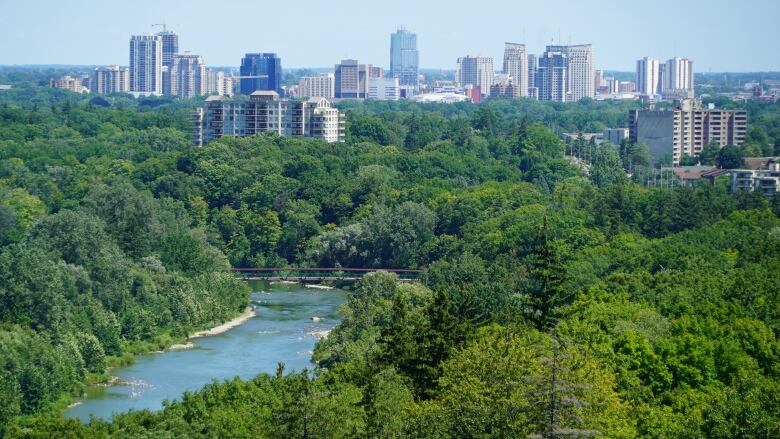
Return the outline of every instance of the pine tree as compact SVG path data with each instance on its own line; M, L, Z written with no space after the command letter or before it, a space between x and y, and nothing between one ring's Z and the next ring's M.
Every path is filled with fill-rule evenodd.
M537 237L536 248L531 256L530 279L531 284L528 293L528 303L531 320L535 323L537 329L542 330L553 327L558 317L559 307L569 303L573 297L564 288L564 284L567 278L566 270L555 244L549 235L549 229L547 217L545 217Z

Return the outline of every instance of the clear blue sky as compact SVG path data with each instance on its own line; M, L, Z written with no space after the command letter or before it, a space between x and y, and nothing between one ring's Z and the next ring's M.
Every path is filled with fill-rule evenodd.
M128 0L124 1L0 0L0 64L128 64L128 36L155 30L149 25L164 21L180 35L180 49L203 55L208 65L238 65L244 52L277 52L282 58L284 67L328 67L346 56L386 67L389 63L389 36L400 24L418 34L421 67L453 69L457 57L468 53L495 56L498 66L504 41L525 42L531 53L540 53L553 36L565 43L593 43L596 67L614 70L633 70L636 59L646 55L664 59L677 55L693 59L696 71L780 71L780 0L654 0L640 1L590 0L416 1L404 0L319 0Z

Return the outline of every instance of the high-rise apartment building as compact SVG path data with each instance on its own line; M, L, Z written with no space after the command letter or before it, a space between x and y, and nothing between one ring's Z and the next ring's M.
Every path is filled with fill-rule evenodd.
M170 66L173 62L173 56L179 52L179 38L177 34L173 32L169 31L164 31L157 34L162 40L162 62L164 66Z
M209 95L213 95L220 96L224 95L224 87L225 77L224 72L211 69L206 69L206 90L205 94Z
M190 98L207 94L207 78L206 67L201 56L190 54L174 54L172 62L169 67L170 85L170 95L182 98Z
M163 91L162 76L163 67L162 60L162 53L163 39L158 35L133 35L130 41L130 61L129 65L130 77L130 91L136 93L156 95L161 95Z
M240 93L246 95L250 95L256 90L274 91L278 94L282 95L282 70L281 59L274 53L247 53L242 60L240 71Z
M676 57L666 61L664 84L664 93L681 90L693 92L694 88L694 82L693 61L683 58Z
M649 97L653 97L661 92L660 64L658 60L649 57L645 57L637 61L637 80L636 84L637 90L641 94Z
M130 89L129 69L114 65L99 67L94 70L91 76L91 93L106 95L114 93L128 93Z
M744 143L747 129L747 112L743 110L720 110L713 107L705 108L697 101L688 99L681 101L673 110L629 110L629 121L630 140L634 143L644 143L648 145L650 155L656 160L670 155L674 164L678 164L684 155L698 156L706 145L714 143L720 146L731 145L740 145Z
M534 54L527 54L528 68L528 96L533 98L538 99L539 95L538 90L537 80L538 60L538 56Z
M401 91L400 82L399 78L394 78L385 77L381 78L370 78L368 85L368 98L378 100L389 100L396 101L400 99Z
M566 84L566 102L577 102L583 98L593 98L595 94L593 53L591 44L581 44L579 45L551 45L546 47L546 53L559 54L564 55L567 63Z
M299 81L298 96L305 97L324 97L330 99L335 98L335 75L332 73L324 73L316 76L305 76L300 78Z
M335 82L334 90L335 98L346 99L365 99L368 95L368 84L371 77L372 66L369 64L359 64L357 60L345 59L340 64L336 64L334 76Z
M417 47L417 35L401 28L391 35L390 66L390 76L399 79L400 85L416 87L418 85L419 69L419 53Z
M536 74L536 82L538 89L538 99L544 101L567 102L567 88L568 66L567 58L566 54L560 51L554 51L546 50L538 59L538 66Z
M604 75L604 71L599 69L598 69L594 71L594 87L597 92L602 88L606 86L606 81Z
M344 141L344 122L338 109L332 107L326 98L313 98L306 100L291 100L281 99L275 91L254 91L248 101L235 101L216 96L209 97L202 108L197 109L193 119L193 143L197 146L202 146L217 138L225 136L240 137L269 132L284 136L294 136L321 139L329 143Z
M494 67L493 58L481 56L472 56L468 55L457 60L456 78L460 86L465 87L470 85L479 88L481 94L488 94L494 78Z
M525 44L512 43L506 42L503 57L503 72L507 74L512 85L513 94L519 92L519 96L523 97L528 95L529 81L529 75L528 58Z

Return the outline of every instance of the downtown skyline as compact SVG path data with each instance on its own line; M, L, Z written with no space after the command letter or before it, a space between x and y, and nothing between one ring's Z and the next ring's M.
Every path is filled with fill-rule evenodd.
M411 7L412 3L402 0L377 15L368 10L342 17L312 2L303 1L304 9L294 16L282 13L281 6L269 4L261 15L277 12L278 20L264 21L262 28L248 32L260 10L257 4L241 5L245 13L222 17L203 13L202 1L136 2L135 7L116 15L111 6L97 3L80 15L66 11L65 5L50 1L33 0L5 5L0 22L0 64L52 64L91 65L126 64L124 53L127 35L159 31L151 24L164 22L181 37L180 50L200 54L211 66L236 66L246 52L275 52L285 59L285 68L328 67L338 60L350 58L389 68L389 35L401 25L418 33L421 69L451 69L455 60L466 53L501 59L504 42L525 43L530 53L540 53L552 40L561 44L584 42L599 48L593 64L604 70L633 71L637 57L646 55L656 57L686 56L696 61L699 72L780 70L780 49L773 43L780 38L780 30L773 26L772 19L780 14L780 3L763 0L753 3L762 13L752 15L750 22L732 19L751 12L741 6L719 1L710 3L706 11L687 5L678 5L677 10L686 20L669 20L661 11L669 0L661 0L657 6L659 13L654 21L647 13L643 18L615 1L590 2L586 7L570 1L564 4L572 14L564 14L535 5L520 6L490 2L479 9L494 12L499 9L506 13L491 13L480 19L473 7L463 8L466 3L455 1L431 11L430 5ZM21 26L22 18L42 9L49 11L37 20ZM757 27L770 34L761 39L752 38ZM303 33L290 33L290 27L300 27ZM347 10L346 1L332 8Z

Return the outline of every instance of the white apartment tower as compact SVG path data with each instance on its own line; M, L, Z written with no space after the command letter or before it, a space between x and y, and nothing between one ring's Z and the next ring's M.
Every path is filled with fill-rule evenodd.
M649 57L645 57L637 61L637 91L643 95L652 97L661 92L661 82L659 64L658 60Z
M683 58L675 57L667 61L666 65L664 82L665 86L664 91L671 90L684 90L691 91L694 89L693 70L693 63L691 60Z
M170 94L182 98L190 98L207 94L207 72L201 56L189 54L174 54L172 58L172 63L169 68L170 82Z
M324 97L330 99L334 98L335 94L335 77L333 73L324 73L316 76L304 76L299 79L299 96L304 97Z
M482 95L488 95L494 78L494 67L493 58L481 56L472 56L468 55L458 59L457 64L456 78L461 87L465 87L469 85L476 87L480 87L480 91Z
M99 67L94 70L91 76L91 81L90 86L93 93L106 95L114 93L126 93L130 91L129 68L122 68L116 65L110 65L103 67Z
M519 96L523 97L528 96L529 80L529 72L527 52L525 44L511 43L507 42L505 45L503 63L503 72L508 75L511 82L514 87L519 89Z
M163 91L162 80L162 57L163 41L161 36L157 35L135 35L131 37L129 48L130 56L130 73L130 91L138 93L157 95L161 95Z

